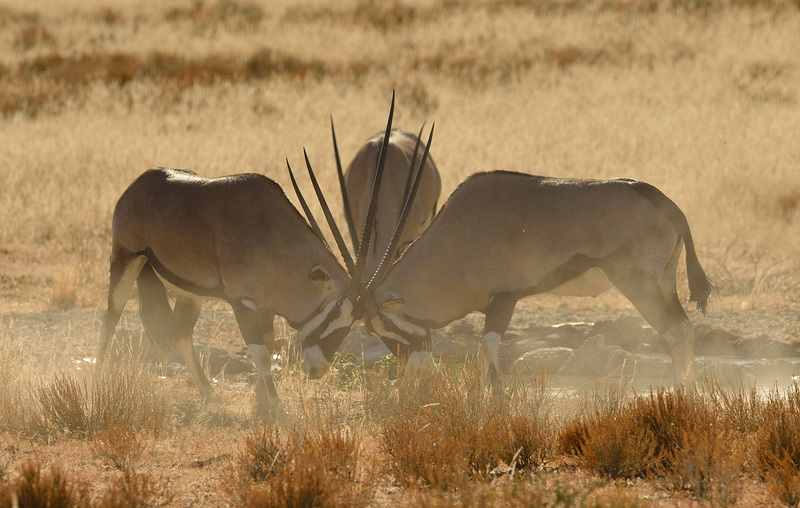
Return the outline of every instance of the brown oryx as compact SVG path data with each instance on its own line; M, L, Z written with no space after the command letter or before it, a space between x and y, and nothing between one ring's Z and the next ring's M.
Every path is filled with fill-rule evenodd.
M366 273L373 273L381 261L395 229L415 175L416 163L421 142L417 135L400 129L392 129L386 147L384 172L379 192L380 198L376 211L374 231L367 252ZM354 248L358 250L367 216L372 188L385 133L379 132L370 137L359 150L343 174L334 129L331 121L333 142L345 214ZM410 203L406 225L398 241L398 256L422 233L434 216L441 190L440 176L433 159L429 156L420 176L421 180L414 200Z
M685 245L690 298L704 314L713 287L698 261L687 220L678 206L654 186L632 179L593 180L553 178L505 171L476 173L460 184L424 233L393 266L376 274L368 288L377 311L367 318L368 326L390 344L390 349L408 357L410 366L430 359L431 328L439 328L475 310L485 314L482 348L483 367L497 383L499 341L507 329L517 301L529 295L548 293L570 296L596 296L615 285L667 343L672 357L675 385L690 384L694 352L693 326L684 311L676 292L676 268Z
M260 174L241 174L217 178L204 178L188 170L156 168L144 172L124 191L115 207L113 217L108 308L104 316L99 340L98 369L100 373L117 324L135 281L139 281L141 314L147 333L156 338L171 340L181 353L203 397L211 396L212 389L199 364L192 345L192 334L204 298L222 299L230 304L260 377L256 392L261 412L276 409L280 403L271 375L274 315L284 316L291 326L301 331L304 341L339 344L348 332L355 318L356 293L351 284L351 278L324 242L318 229L312 229L287 198L278 184ZM164 284L177 293L174 309L170 308Z

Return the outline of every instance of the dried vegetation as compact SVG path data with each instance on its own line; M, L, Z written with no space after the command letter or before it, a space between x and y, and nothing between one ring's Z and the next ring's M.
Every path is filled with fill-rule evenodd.
M40 4L11 0L0 11L0 314L104 305L111 210L122 189L142 170L155 165L188 167L209 176L248 171L263 172L285 185L283 161L306 145L329 193L336 193L327 127L330 112L336 117L345 158L382 125L390 89L398 89L398 126L413 130L424 120L438 121L434 155L443 174L444 195L471 172L499 168L576 177L634 176L654 183L686 211L705 266L724 291L712 307L798 306L800 237L800 181L798 144L800 85L800 4L795 0L428 0L307 3L230 0L117 3L52 0ZM186 383L133 360L97 383L73 365L42 365L27 353L34 337L2 332L0 352L0 506L306 505L343 506L632 506L695 501L717 505L800 502L800 397L798 389L727 392L711 385L695 394L661 391L635 396L623 390L604 400L592 393L552 395L545 379L517 379L504 398L482 390L470 365L427 377L394 379L390 363L365 372L344 361L322 382L308 382L288 363L276 377L294 423L262 427L252 418L246 378L220 381L221 402L203 406ZM782 335L796 340L796 326Z

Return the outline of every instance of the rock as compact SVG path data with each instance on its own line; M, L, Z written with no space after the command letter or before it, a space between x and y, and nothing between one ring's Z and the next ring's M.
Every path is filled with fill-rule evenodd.
M579 348L589 336L587 335L594 325L592 323L578 322L571 322L559 324L549 327L529 327L529 331L533 337L544 342L550 347L565 347L573 349Z
M652 337L658 335L651 327L647 326L644 320L640 317L629 316L617 319L598 321L589 332L589 336L598 335L603 335L606 339L607 345L617 345L629 352L638 352L643 344L650 344L650 350L653 350L656 344L663 344L663 341L658 342Z
M348 334L339 350L340 355L352 354L356 359L356 363L370 366L379 361L384 357L392 353L379 338L368 333L363 327L361 330L353 330Z
M702 384L712 382L726 389L738 389L743 388L747 389L755 385L756 380L754 376L748 372L746 367L732 363L720 363L701 360L695 362L695 378L697 382Z
M737 345L743 338L735 334L705 323L701 323L695 327L695 355L710 355L733 356L739 354Z
M574 353L574 349L563 347L552 347L550 348L544 348L528 352L517 359L514 363L515 370L533 375L539 374L541 372L545 374L554 374L558 372L565 363L571 359Z
M558 374L567 375L592 377L596 378L623 372L627 365L632 368L635 362L632 354L625 351L620 346L607 346L605 337L601 335L595 335L587 340L579 347L568 361L559 369Z
M796 344L787 343L776 339L769 338L765 336L761 336L754 338L745 338L741 339L736 342L736 355L745 358L779 358L796 357L800 354Z
M794 376L800 374L800 363L780 358L766 360L762 362L753 362L745 366L743 370L752 376L754 380L763 385L772 385L776 384L779 389L787 386L792 383Z

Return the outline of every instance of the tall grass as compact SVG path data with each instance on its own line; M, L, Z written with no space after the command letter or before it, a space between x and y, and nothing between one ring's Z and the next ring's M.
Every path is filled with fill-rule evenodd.
M489 481L498 468L511 468L519 472L535 470L551 456L552 427L545 412L529 412L525 391L520 388L508 395L485 391L475 368L464 368L455 373L446 372L416 377L402 377L383 404L388 410L379 417L381 447L388 457L389 469L396 481L406 487L422 484L439 489L463 488L470 480Z

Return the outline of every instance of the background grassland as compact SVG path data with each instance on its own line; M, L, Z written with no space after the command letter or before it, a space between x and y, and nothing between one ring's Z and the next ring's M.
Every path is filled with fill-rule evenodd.
M263 172L288 187L283 159L298 161L306 146L329 194L336 194L328 116L335 116L345 160L384 123L392 87L398 91L397 126L415 131L423 121L436 121L435 158L443 174L443 197L471 172L500 168L560 176L591 177L631 176L651 182L673 198L687 214L707 269L732 294L765 290L782 294L797 288L795 260L800 252L800 143L796 142L800 126L800 10L796 1L660 0L544 1L260 2L225 0L202 2L20 2L12 0L0 7L0 266L2 305L14 310L103 304L111 211L118 195L137 174L155 165L187 167L208 176L250 171Z
M355 0L311 2L226 0L113 2L109 0L7 0L0 4L0 508L25 495L34 504L48 498L84 506L292 504L315 499L334 505L427 506L620 506L693 504L796 505L800 496L800 397L797 390L731 393L707 386L697 397L662 391L633 397L624 389L553 396L545 379L520 382L500 404L482 390L469 366L428 379L391 379L386 364L368 373L344 362L318 383L306 380L284 353L277 382L292 423L262 428L251 416L252 379L218 379L219 402L203 406L187 381L133 361L95 390L69 354L94 350L98 325L92 311L105 309L111 214L118 196L139 173L153 165L187 167L207 176L253 171L264 173L288 188L284 158L299 166L305 146L329 195L337 195L328 116L335 117L343 159L349 160L367 137L384 126L392 88L398 91L396 126L416 131L424 120L437 122L433 153L443 177L443 199L467 174L498 168L567 177L633 176L657 185L687 213L703 265L724 290L710 308L723 329L752 317L741 309L779 309L757 325L782 339L797 339L800 236L800 7L798 0ZM219 305L197 334L242 345L228 309ZM29 323L68 323L50 336ZM600 299L598 306L630 305L614 296ZM543 298L535 305L560 305Z

